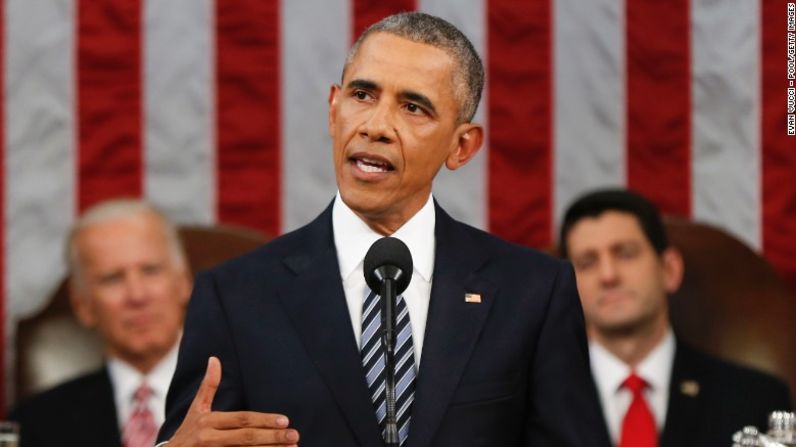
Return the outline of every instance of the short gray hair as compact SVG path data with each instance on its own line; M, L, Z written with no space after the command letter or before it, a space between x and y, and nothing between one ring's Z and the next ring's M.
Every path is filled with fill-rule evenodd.
M441 18L420 12L404 12L389 16L372 25L359 36L349 51L343 70L343 77L346 70L356 55L359 48L366 38L373 33L382 32L398 36L414 42L426 44L442 49L451 56L458 67L454 72L454 89L459 108L457 122L469 122L473 119L480 101L484 83L484 69L481 59L469 39L455 26Z
M149 214L156 217L165 235L172 261L177 268L188 272L187 258L176 227L157 207L143 200L128 198L120 198L103 201L91 207L84 212L73 225L68 235L66 251L70 280L78 284L82 284L79 246L76 241L81 231L93 225L115 219L132 217L144 214Z

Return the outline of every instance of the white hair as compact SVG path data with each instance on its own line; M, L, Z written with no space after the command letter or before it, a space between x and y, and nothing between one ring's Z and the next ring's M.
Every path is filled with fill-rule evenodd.
M70 279L78 284L82 283L81 277L80 250L79 246L76 242L79 234L88 227L111 220L149 214L156 217L164 234L173 263L179 270L188 271L187 257L175 225L167 218L165 214L153 205L143 200L130 198L120 198L103 201L91 207L82 214L74 224L69 233L67 241L67 261Z

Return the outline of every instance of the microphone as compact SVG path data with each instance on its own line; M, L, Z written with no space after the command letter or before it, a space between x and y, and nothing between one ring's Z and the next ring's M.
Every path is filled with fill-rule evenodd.
M397 424L395 386L395 377L396 313L396 304L397 296L403 292L410 283L413 270L413 264L411 254L408 248L401 240L391 237L385 237L378 240L370 247L363 261L363 270L366 282L372 291L377 292L381 298L381 319L383 332L382 343L385 354L385 393L386 409L385 442L388 447L399 447L399 438Z
M374 291L380 291L385 280L394 281L396 295L400 294L408 287L413 271L413 261L408 247L399 239L391 237L383 237L375 242L368 251L363 262L363 269L367 285Z

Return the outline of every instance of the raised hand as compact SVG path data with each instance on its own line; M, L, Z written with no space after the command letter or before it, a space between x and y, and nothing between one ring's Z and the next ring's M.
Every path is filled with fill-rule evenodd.
M168 447L225 446L275 446L296 447L299 439L299 433L294 429L289 428L289 420L285 415L247 411L229 412L211 411L212 403L221 379L221 363L217 357L209 357L207 370L194 399L181 425L168 443Z

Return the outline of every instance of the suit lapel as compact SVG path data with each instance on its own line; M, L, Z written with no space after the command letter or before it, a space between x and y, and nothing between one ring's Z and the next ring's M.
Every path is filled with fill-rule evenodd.
M423 349L418 377L408 444L414 447L425 447L430 445L452 397L494 300L496 288L493 284L480 278L473 272L485 262L485 254L468 241L469 237L462 225L455 222L437 206L436 223L436 248L434 274ZM465 303L465 293L475 293L481 296L481 303Z
M295 275L280 292L280 298L317 370L331 391L350 427L361 445L378 445L381 439L373 407L368 392L341 282L338 263L331 230L331 206L310 226L310 237L304 249L284 259L284 263Z
M701 377L698 371L691 368L692 363L688 359L690 355L689 349L678 342L676 350L670 385L668 407L665 425L661 438L661 447L685 447L693 445L693 438L699 427L698 423L702 401L700 389Z
M71 412L73 434L79 434L83 439L82 445L91 445L115 447L121 445L121 438L119 430L119 424L112 387L107 369L103 368L92 377L84 392L80 393L75 407L77 411Z

